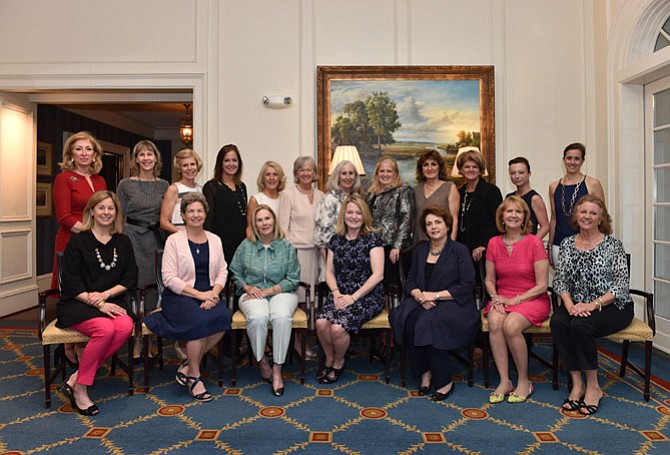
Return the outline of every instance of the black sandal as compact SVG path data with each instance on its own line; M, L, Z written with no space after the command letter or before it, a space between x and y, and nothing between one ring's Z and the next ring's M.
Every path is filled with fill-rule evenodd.
M190 385L190 389L189 391L194 400L200 402L208 402L212 400L212 396L205 388L205 391L199 394L195 395L193 390L198 383L202 381L200 377L193 377L187 376L187 380L194 382ZM204 386L204 381L203 384Z
M580 407L578 412L583 415L588 416L592 415L598 412L600 406L596 405L592 405L582 404L582 406Z
M322 378L320 382L323 384L332 384L338 381L345 368L345 367L344 363L342 367L338 369L330 367L330 371ZM334 374L331 378L330 373Z
M322 383L323 379L327 376L329 375L332 370L332 366L324 366L324 367L321 371L317 373L316 378L317 382Z
M181 363L178 368L175 376L175 380L180 386L185 387L188 385L188 376L179 370L184 367L188 366L188 362L185 358Z
M568 411L576 411L585 406L585 404L581 399L575 400L571 400L567 397L562 404L562 409ZM567 407L565 406L568 405Z
M66 382L57 387L59 391L64 394L68 397L72 408L76 410L80 415L89 416L93 416L99 414L100 410L94 403L86 409L79 408L76 402L74 395L74 391L72 387Z

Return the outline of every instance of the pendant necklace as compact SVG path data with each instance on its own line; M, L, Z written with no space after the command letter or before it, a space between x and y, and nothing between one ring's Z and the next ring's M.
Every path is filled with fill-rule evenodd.
M465 190L463 199L461 204L460 223L460 231L463 232L465 231L465 225L464 221L465 215L469 210L473 200L474 200L474 195L471 195L471 199L468 203L468 194L470 194L466 191Z
M113 249L113 259L111 263L110 264L106 264L102 259L99 249L96 247L94 251L95 251L97 259L101 268L107 271L111 270L112 268L116 267L117 260L118 256L117 255L117 251L115 247Z
M562 210L565 216L567 217L571 216L572 212L574 208L576 198L582 183L585 181L585 175L584 178L577 183L573 192L570 203L569 210L566 210L565 201L565 188L566 184L564 183L561 184L561 200Z

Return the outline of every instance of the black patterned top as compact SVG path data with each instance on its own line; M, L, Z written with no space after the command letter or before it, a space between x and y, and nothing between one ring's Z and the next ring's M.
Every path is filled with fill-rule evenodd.
M559 261L554 278L553 287L557 294L569 293L575 303L588 303L608 292L612 293L616 299L614 303L618 309L623 309L632 301L629 291L629 280L628 269L625 251L621 241L609 235L605 235L602 242L589 251L582 251L577 249L575 243L576 236L571 236L564 239L560 246Z

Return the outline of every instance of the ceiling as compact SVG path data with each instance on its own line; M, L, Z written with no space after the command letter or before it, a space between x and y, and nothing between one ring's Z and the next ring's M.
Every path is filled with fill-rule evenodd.
M29 94L31 102L56 106L99 121L149 137L162 136L168 130L177 130L186 111L185 104L192 104L192 90L178 90L22 90L21 93Z

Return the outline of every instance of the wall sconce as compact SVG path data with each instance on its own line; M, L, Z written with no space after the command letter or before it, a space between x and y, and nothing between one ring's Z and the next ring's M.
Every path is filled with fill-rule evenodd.
M271 96L262 96L262 102L265 107L277 109L285 108L291 105L293 101L292 97L288 96L273 95Z
M469 151L475 151L481 154L479 147L470 146L465 147L461 147L458 151L454 163L451 174L452 177L463 177L457 165L459 156L463 153ZM483 173L482 177L488 177L489 175L487 169L484 169L484 173ZM483 155L482 158L483 160Z
M341 162L347 160L353 163L359 175L365 175L365 170L361 161L359 153L356 146L350 145L345 145L343 146L338 146L335 151L333 158L332 158L329 170L328 175L332 175L334 168Z
M181 140L187 148L191 148L193 141L193 122L190 103L185 103L186 113L182 119L179 131L180 136Z

